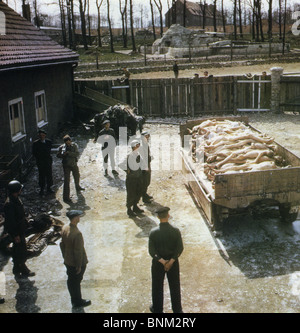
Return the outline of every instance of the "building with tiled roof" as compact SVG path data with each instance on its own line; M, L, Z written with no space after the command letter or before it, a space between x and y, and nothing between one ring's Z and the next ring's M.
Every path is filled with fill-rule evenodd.
M203 4L199 1L200 2L195 2L180 0L176 0L178 1L173 2L172 6L165 15L166 26L169 27L173 24L179 24L186 27L197 27L202 28L204 23L205 27L214 25L214 20L213 16L214 6L211 4ZM220 13L217 9L216 14L216 20L217 26L222 24L222 18Z
M0 0L0 143L0 155L18 155L23 163L31 159L31 143L36 139L38 130L42 128L46 130L49 138L56 135L60 126L66 121L73 119L73 67L78 63L78 55L54 41L42 31L17 13Z
M75 63L78 59L78 54L62 46L54 41L43 32L10 8L3 2L0 0L0 11L5 15L5 34L0 35L0 71L7 69L12 69L16 67L23 67L66 63Z

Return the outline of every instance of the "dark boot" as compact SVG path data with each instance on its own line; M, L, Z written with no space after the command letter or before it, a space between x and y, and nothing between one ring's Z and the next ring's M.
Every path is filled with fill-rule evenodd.
M136 205L134 205L133 208L133 212L139 214L143 213L145 211L141 209Z
M135 211L134 213L130 207L128 208L127 209L127 215L130 217L135 217L136 216Z

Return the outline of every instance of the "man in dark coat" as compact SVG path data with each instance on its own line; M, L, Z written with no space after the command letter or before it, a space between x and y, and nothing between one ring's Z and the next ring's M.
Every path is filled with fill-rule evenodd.
M38 166L39 177L40 195L43 195L46 183L47 185L47 193L53 193L51 186L53 185L52 168L52 158L51 153L52 145L52 141L46 138L46 132L42 129L38 131L39 140L38 138L32 145L32 153L36 160L37 168Z
M27 255L27 250L25 236L25 231L28 224L26 218L23 204L19 197L23 186L19 181L13 180L8 185L8 193L9 193L4 206L5 220L4 225L5 231L9 234L12 239L13 245L12 253L13 265L13 273L16 277L23 276L34 276L36 273L31 272L26 265Z
M67 271L68 278L67 283L68 289L70 294L71 300L73 307L82 307L90 305L92 301L82 299L81 290L81 286L80 286L88 261L86 253L84 246L84 242L82 234L77 227L80 220L80 216L83 216L83 211L77 210L72 210L67 213L67 215L70 221L70 224L63 227L62 234L62 239L60 245L61 250L64 261Z
M62 159L64 174L63 200L68 203L71 202L70 195L70 176L72 171L74 180L76 191L79 192L84 190L84 188L80 186L80 174L79 169L77 163L79 156L78 145L72 141L69 135L65 135L63 139L64 140L64 144L60 146L58 152L57 157Z
M102 143L102 149L101 147L104 163L103 163L105 174L105 176L108 176L108 157L110 158L111 168L112 168L112 172L115 176L119 174L118 173L115 169L115 151L116 143L117 139L116 138L115 131L111 128L110 127L110 121L106 119L103 123L104 128L98 133L96 133L96 138L95 136L94 142L100 141L101 145Z
M149 310L154 313L163 313L163 297L164 293L163 290L165 273L167 275L171 297L172 308L174 313L182 313L179 265L178 257L182 254L183 249L183 243L179 229L171 225L168 221L170 216L169 213L170 208L166 207L161 207L156 211L160 220L159 226L152 229L149 238L149 253L152 258L152 267L151 271L152 275L152 305Z

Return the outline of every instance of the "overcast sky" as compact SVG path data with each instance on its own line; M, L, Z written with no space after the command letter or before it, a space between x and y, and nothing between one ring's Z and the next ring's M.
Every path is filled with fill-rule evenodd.
M51 14L58 15L59 11L58 0L37 0L38 6L39 4L39 9L40 13L45 14ZM117 25L120 19L119 8L119 0L110 0L111 6L111 11L113 19L113 24ZM21 6L22 0L3 0L12 8L21 14ZM149 3L149 0L132 0L136 11L138 10L140 4L145 4ZM90 13L96 15L97 12L95 2L96 4L96 0L90 0ZM231 8L233 5L233 0L224 0L224 3L227 8ZM167 12L167 0L162 0L163 8L163 13ZM299 3L299 0L287 0L288 4L292 4ZM262 0L263 6L266 11L268 6L267 4L267 0ZM106 0L103 0L103 11L106 15ZM277 4L279 0L273 0L274 8ZM209 4L213 3L213 0L205 0ZM74 4L78 4L79 0L74 0ZM199 0L188 0L194 2L199 2ZM217 4L220 4L221 0L217 0ZM32 3L32 0L29 0L29 3ZM246 1L247 0L242 0L242 3ZM169 1L171 4L172 0Z

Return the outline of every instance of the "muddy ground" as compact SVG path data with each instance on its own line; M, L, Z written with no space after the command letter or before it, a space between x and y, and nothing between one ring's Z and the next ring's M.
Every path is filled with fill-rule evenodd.
M100 149L87 135L77 135L76 140L80 147L81 155L79 162L82 184L87 189L77 198L72 184L71 190L73 203L72 208L80 208L86 212L79 225L83 234L89 262L82 284L83 297L92 300L92 305L74 312L99 313L148 313L151 300L151 280L150 275L151 259L148 253L148 235L152 227L159 223L153 211L160 205L168 205L171 209L172 223L181 230L185 248L180 258L183 311L187 313L299 313L300 293L300 220L290 224L282 224L276 213L254 219L248 215L229 222L222 235L217 237L210 231L200 209L195 204L191 195L185 185L185 178L180 170L168 170L165 166L168 157L165 153L167 140L160 141L160 135L172 134L175 139L180 131L177 124L148 124L144 126L152 133L152 147L156 168L153 172L152 182L149 191L154 197L154 203L140 206L145 210L144 215L133 219L127 217L125 206L125 174L121 170L119 179L104 177ZM49 245L42 254L27 261L29 268L36 272L36 277L17 281L13 277L11 257L1 254L1 266L6 278L6 303L0 306L0 313L22 312L61 313L73 312L66 285L66 274L57 240L54 245ZM72 207L62 202L62 170L60 162L54 156L55 195L40 198L36 189L37 171L33 170L25 185L23 199L26 209L35 212L50 211L67 224L66 212ZM274 137L280 143L300 156L300 115L251 114L251 124ZM179 141L172 139L171 161L177 161ZM164 312L171 312L169 291L166 283ZM118 155L123 154L127 147L124 143L117 150Z

